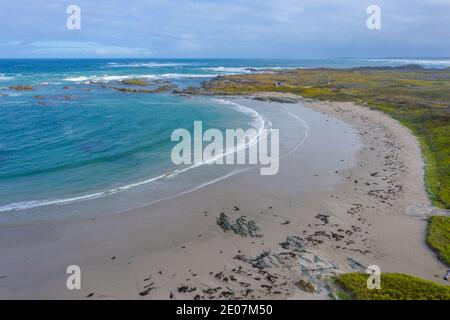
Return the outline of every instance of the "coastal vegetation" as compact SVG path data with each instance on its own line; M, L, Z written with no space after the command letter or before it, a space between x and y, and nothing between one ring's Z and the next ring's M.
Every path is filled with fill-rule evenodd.
M371 290L367 288L367 284L368 274L354 273L348 273L337 276L333 279L338 289L336 293L337 298L342 299L371 300L450 300L450 286L446 286L427 280L418 278L407 274L391 273L383 273L381 276L381 289L375 289Z
M121 83L125 85L142 86L148 86L150 85L149 81L148 81L144 79L123 79L125 80L121 80Z
M428 232L427 241L430 246L435 249L440 259L448 265L450 265L450 218L445 216L436 216L438 215L430 217L428 224Z

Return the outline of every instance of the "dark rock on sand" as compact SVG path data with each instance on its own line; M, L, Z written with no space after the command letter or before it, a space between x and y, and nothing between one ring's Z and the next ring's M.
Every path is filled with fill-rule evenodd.
M262 237L262 235L258 233L260 229L253 220L247 220L246 216L241 216L235 220L234 224L230 219L225 213L221 213L216 222L222 229L224 232L231 231L244 237L250 236L253 237Z
M314 293L317 291L316 286L312 283L301 279L297 282L295 284L299 289L305 292L313 294Z
M145 286L145 289L138 294L141 296L147 296L154 288L155 290L154 283L155 282L150 283L149 285Z

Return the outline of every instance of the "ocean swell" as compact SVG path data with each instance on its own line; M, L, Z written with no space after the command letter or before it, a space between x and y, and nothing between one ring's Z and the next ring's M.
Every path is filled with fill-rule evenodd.
M195 163L185 168L175 170L169 173L150 178L137 182L111 189L81 196L58 199L33 200L20 202L16 202L0 206L0 212L15 211L28 209L52 205L61 205L100 198L106 196L115 194L153 182L165 179L172 179L180 174L201 166L212 163L221 158L249 147L257 143L263 129L271 126L271 122L266 122L263 117L259 113L252 109L233 102L221 99L212 99L216 102L232 108L241 113L248 115L252 118L252 127L258 131L257 136L247 143L244 141L238 145L231 151L225 152L214 157L201 161ZM217 181L230 175L230 174L225 175L227 176L214 180ZM211 181L203 185L206 185L212 183Z
M64 78L65 81L82 83L101 82L108 82L119 81L129 79L140 79L157 80L184 79L207 78L211 78L221 75L219 74L198 74L176 73L166 73L164 74L154 74L148 75L144 74L119 75L107 75L99 76L95 75L89 76L78 76L68 77Z

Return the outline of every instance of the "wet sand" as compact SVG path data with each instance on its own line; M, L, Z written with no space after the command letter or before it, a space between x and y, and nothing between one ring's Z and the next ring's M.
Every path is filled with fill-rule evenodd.
M281 160L279 173L274 176L261 176L257 168L230 177L189 193L151 205L112 215L73 221L52 221L0 226L0 298L114 299L119 298L144 299L227 299L231 298L308 299L328 299L325 277L341 272L358 271L369 265L378 265L383 272L404 272L441 282L446 269L425 243L426 220L408 213L416 206L430 206L423 184L423 161L417 141L408 130L384 114L348 103L298 101L309 109L308 116L318 118L310 127L309 136L300 147ZM225 214L232 226L236 227L235 220L245 215L248 220L238 220L244 228L251 222L260 229L245 238L231 230L225 232L216 222L221 213ZM66 290L66 267L72 263L81 267L81 290ZM258 102L302 118L306 112L295 103ZM323 128L334 125L335 130L351 130L336 135ZM352 126L340 126L341 120ZM347 147L354 151L343 154ZM257 98L264 100L267 94Z

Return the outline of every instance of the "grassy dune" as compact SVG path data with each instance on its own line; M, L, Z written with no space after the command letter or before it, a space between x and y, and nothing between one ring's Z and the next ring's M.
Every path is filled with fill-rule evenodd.
M450 218L443 216L432 216L428 223L428 230L427 243L433 248L437 251L438 255L443 262L450 266Z
M396 119L409 128L419 139L426 162L426 183L427 189L434 204L439 207L450 209L450 69L436 70L424 69L418 66L410 66L401 68L368 68L342 69L301 69L246 75L224 76L204 83L201 89L189 89L192 93L215 94L244 94L260 92L287 92L297 94L307 98L334 101L351 101L386 113ZM435 230L447 230L450 223L450 217L442 217L431 220L429 230L433 230L433 235L429 237L428 242L445 262L449 263L450 259L448 249L450 238L436 236Z
M370 300L450 300L450 286L446 286L430 281L405 274L381 274L381 290L369 290L367 287L367 280L369 275L357 273L348 273L340 275L335 278L335 282L338 288L337 294L338 298L343 299Z

